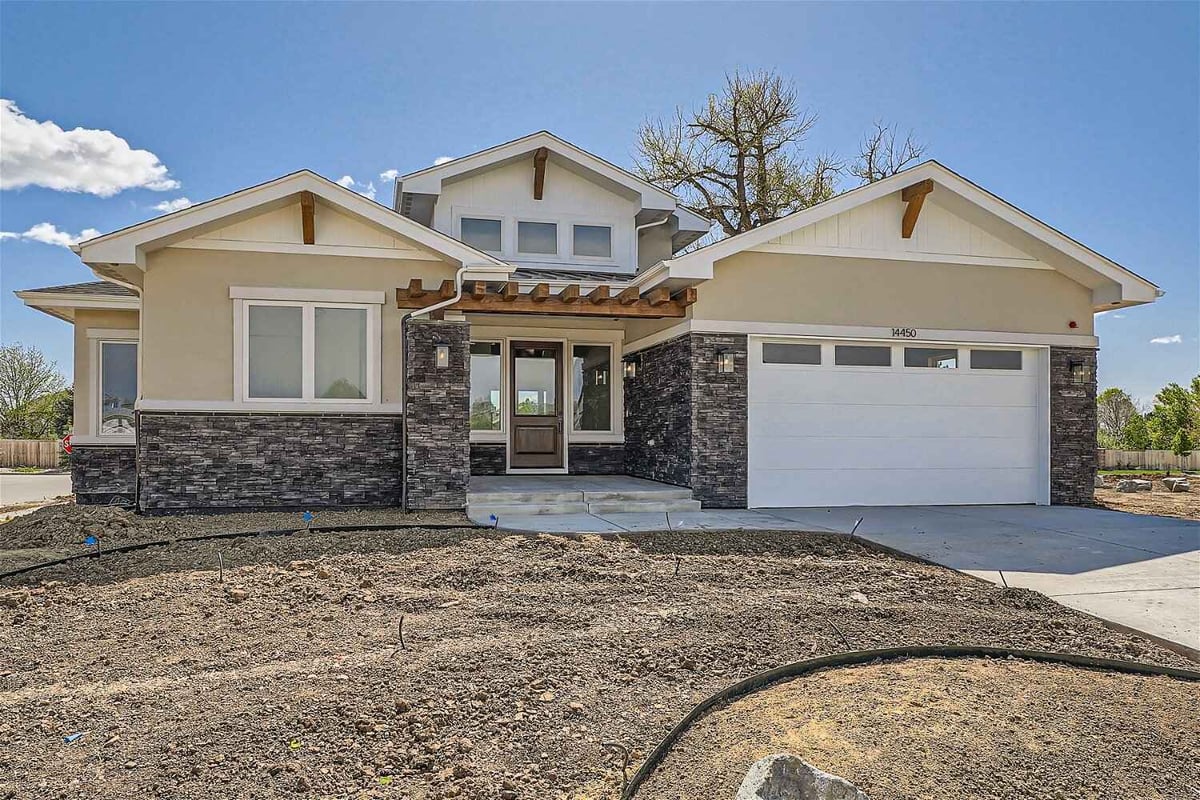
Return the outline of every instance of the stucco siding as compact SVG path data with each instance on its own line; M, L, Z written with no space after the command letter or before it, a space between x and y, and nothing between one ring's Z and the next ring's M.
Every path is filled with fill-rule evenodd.
M94 329L131 331L135 333L138 329L138 312L131 310L97 310L77 309L75 313L74 334L74 433L78 435L93 435L97 432L93 430L96 413L93 407L94 400L93 386L95 379L93 372L93 348L90 343L89 331Z
M233 302L228 294L230 286L384 291L386 299L381 312L382 403L400 403L400 312L395 305L395 287L407 284L411 278L421 278L430 286L455 275L450 264L425 261L200 250L168 248L152 255L145 278L144 307L143 397L155 400L234 401L234 345Z
M744 252L716 263L714 277L699 287L697 303L692 307L692 318L701 320L799 323L856 326L902 326L930 330L973 330L1086 335L1093 333L1091 294L1087 288L1054 271L1042 269Z

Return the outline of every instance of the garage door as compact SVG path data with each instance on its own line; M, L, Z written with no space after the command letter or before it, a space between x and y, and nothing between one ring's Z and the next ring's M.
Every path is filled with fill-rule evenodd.
M750 507L960 504L1005 504L1046 502L1047 459L1041 409L1040 353L1037 349L799 340L750 339L748 398L748 498Z

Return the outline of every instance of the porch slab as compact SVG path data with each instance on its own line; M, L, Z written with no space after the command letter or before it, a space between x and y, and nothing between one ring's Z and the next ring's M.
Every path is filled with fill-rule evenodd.
M647 492L663 490L678 491L681 487L626 475L501 475L497 476L471 476L468 491L482 494L505 493L536 494L544 493L589 492L621 493L634 492Z

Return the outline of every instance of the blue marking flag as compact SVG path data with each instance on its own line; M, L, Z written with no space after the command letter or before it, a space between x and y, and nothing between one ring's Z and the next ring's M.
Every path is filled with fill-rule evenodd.
M94 546L98 543L98 539L94 536L90 535L84 540L84 544L88 546Z
M314 516L311 512L306 510L307 511L303 512L302 518L305 523L308 524L312 522L314 518Z
M79 733L74 733L64 736L64 741L69 744L74 742L78 740L84 736L84 732L77 732Z

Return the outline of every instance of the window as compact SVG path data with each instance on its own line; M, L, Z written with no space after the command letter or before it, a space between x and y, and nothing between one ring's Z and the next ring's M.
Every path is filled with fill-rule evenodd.
M577 256L607 258L611 258L612 253L611 242L611 228L607 226L581 225L573 225L573 254Z
M497 342L472 342L470 348L470 430L497 431L501 430L501 344Z
M819 365L821 361L821 346L816 344L771 343L763 343L762 363L771 364L790 364Z
M1022 370L1022 352L1018 350L973 350L971 352L971 369L1007 370Z
M513 376L516 405L514 413L519 416L554 416L558 407L557 390L558 384L557 363L562 351L555 347L530 346L513 348Z
M573 431L611 431L612 398L611 347L607 345L572 345L573 393Z
M957 349L923 348L908 347L904 349L904 365L907 367L957 369L958 354Z
M517 249L519 253L554 255L558 254L557 231L557 223L519 221L517 235Z
M500 252L502 248L501 230L502 226L501 220L493 219L473 218L463 217L460 221L460 237L463 242L478 249L491 252Z
M846 366L891 366L891 347L869 346L835 345L835 364Z
M100 342L100 404L99 435L132 435L134 431L134 408L137 391L137 344L129 342L106 342Z
M379 312L377 306L323 303L248 301L246 305L244 353L244 371L245 398L253 400L284 400L368 402L376 398L378 369L376 364Z

